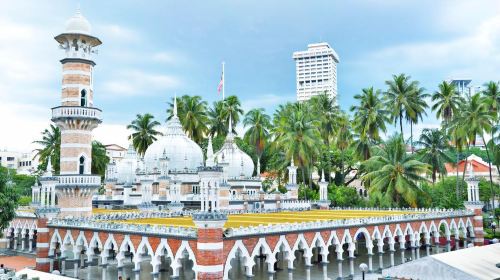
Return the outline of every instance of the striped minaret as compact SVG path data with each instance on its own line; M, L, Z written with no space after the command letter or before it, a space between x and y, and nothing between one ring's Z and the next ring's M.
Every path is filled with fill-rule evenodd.
M61 131L60 164L60 171L59 182L56 186L58 203L62 216L85 216L91 214L92 204L92 194L100 185L100 177L91 175L92 147L92 131L101 121L101 110L94 107L93 96L93 70L95 63L91 58L102 41L91 35L91 25L78 10L74 16L68 20L65 32L55 37L61 49L65 50L65 57L61 60L62 66L62 84L61 105L52 109L52 121L57 124Z

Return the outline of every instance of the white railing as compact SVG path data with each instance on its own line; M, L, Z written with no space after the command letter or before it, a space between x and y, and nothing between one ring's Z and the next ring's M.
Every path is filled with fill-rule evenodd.
M279 224L263 225L246 227L232 228L229 235L230 237L251 235L270 234L274 234L283 232L300 231L307 231L325 229L342 228L356 226L364 226L383 223L392 223L416 221L431 219L461 217L474 215L474 212L470 210L447 210L433 209L434 212L417 212L410 214L396 215L392 215L377 217L359 218L347 219L316 221L297 223L289 223Z
M89 107L69 106L62 106L60 107L56 107L52 109L52 118L71 117L94 118L101 119L101 110L96 108Z
M54 219L48 225L51 226L77 228L83 230L103 230L107 232L122 232L126 233L128 232L136 234L138 233L163 235L172 236L193 238L197 236L197 232L196 228L155 225L130 224L110 221L106 222L88 220L70 219Z
M284 210L301 209L311 209L311 201L307 200L292 200L290 201L281 201L280 204L280 208Z
M62 185L82 185L80 184L87 185L100 185L101 183L101 178L100 176L90 175L60 175L62 176L58 176L59 183L57 184Z

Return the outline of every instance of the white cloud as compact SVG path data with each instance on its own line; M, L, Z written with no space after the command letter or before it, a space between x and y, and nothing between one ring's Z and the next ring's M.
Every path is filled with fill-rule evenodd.
M257 108L262 108L266 109L271 108L279 104L289 101L295 101L295 94L285 94L281 95L271 94L255 94L252 99L247 99L241 101L243 109L245 113L252 109ZM271 114L274 112L266 112Z
M166 90L178 87L181 83L179 78L173 76L161 74L143 72L138 70L126 70L118 73L115 73L113 78L103 83L103 89L106 94L105 97L110 97L114 98L117 96L140 96L149 95L155 91Z
M93 132L93 136L95 140L100 141L103 145L112 144L117 144L123 147L128 147L128 141L127 139L130 133L127 129L125 125L117 124L109 124L103 123L96 128Z
M485 19L472 32L461 35L454 39L443 41L430 41L407 44L391 47L376 51L361 59L360 63L367 64L385 71L394 72L401 71L424 74L428 71L439 72L445 73L446 77L440 77L440 79L450 78L452 76L469 77L481 81L492 79L499 79L498 74L500 71L500 16L497 16ZM400 69L404 67L407 69Z
M98 35L102 38L111 41L120 41L135 42L139 42L141 39L140 33L133 29L116 24L96 24L96 30L92 32Z

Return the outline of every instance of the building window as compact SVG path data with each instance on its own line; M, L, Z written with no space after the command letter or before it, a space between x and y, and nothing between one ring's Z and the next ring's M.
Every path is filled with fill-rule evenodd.
M85 89L84 88L81 92L81 104L79 104L83 107L87 106L87 93Z
M16 159L13 157L7 157L7 161L13 161Z
M85 160L84 156L81 156L79 160L79 174L84 174L85 168Z

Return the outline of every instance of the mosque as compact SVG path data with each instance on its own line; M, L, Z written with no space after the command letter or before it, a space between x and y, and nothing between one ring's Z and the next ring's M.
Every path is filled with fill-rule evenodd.
M190 209L201 209L201 195L218 196L214 199L219 201L218 209L249 210L264 208L271 209L277 209L280 200L298 200L297 184L290 183L287 194L276 193L268 194L263 191L260 177L252 176L255 167L252 158L238 147L234 140L235 136L230 130L221 149L214 153L211 138L209 138L206 157L204 157L201 147L187 136L183 130L177 114L177 103L174 99L173 117L166 123L166 133L149 147L142 158L135 151L131 144L121 162L111 162L107 168L105 182L105 195L94 196L93 204L97 207L135 206L143 208L153 206L166 207L173 210ZM208 185L214 186L214 193L207 193ZM230 118L229 127L232 127ZM206 169L211 169L207 174Z
M104 194L96 196L96 192L102 185L100 176L91 174L91 152L92 130L102 122L102 111L94 106L93 69L95 65L93 57L101 41L91 33L91 26L87 19L79 12L68 20L65 31L55 38L66 55L61 60L63 71L61 105L52 109L52 120L61 130L61 155L60 162L61 170L58 176L53 175L49 168L40 179L40 185L33 187L33 203L43 207L48 206L61 208L62 215L77 216L88 216L93 207L118 209L129 208L164 208L172 210L194 209L201 210L237 210L276 209L281 207L281 202L289 203L298 199L298 188L296 182L296 166L289 167L290 177L287 188L288 192L284 194L277 192L270 194L263 192L260 176L252 176L255 168L252 158L240 149L235 142L235 136L230 130L221 149L214 153L211 138L205 156L200 146L188 137L184 131L177 115L177 103L175 98L173 115L166 124L164 135L149 146L143 157L138 156L131 145L121 162L110 162L107 167L104 184ZM228 127L233 127L230 118ZM80 198L75 202L74 197Z

